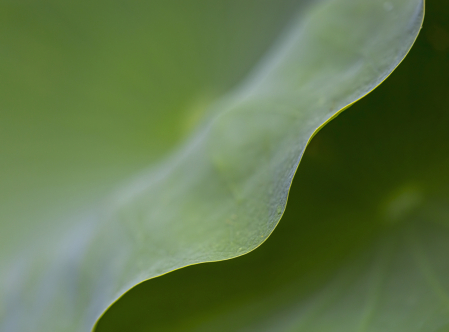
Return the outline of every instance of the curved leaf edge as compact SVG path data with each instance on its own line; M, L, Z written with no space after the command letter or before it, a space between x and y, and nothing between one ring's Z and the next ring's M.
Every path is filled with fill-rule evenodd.
M288 202L291 187L297 172L305 151L312 140L318 133L324 127L343 112L365 97L381 85L396 69L404 60L411 50L419 35L419 32L415 37L412 43L404 55L385 77L368 91L353 102L343 107L313 131L312 135L309 138L299 158L291 181L287 189L287 200L279 217L274 227L270 232L269 235L264 238L262 242L255 247L245 252L223 259L199 262L187 265L174 269L153 277L145 279L135 284L124 292L108 305L96 319L91 331L95 332L99 322L101 319L109 309L132 289L145 282L151 281L151 280L185 268L201 264L212 263L216 263L241 257L250 253L264 244L274 231L284 215ZM420 26L420 30L422 29L425 16L425 0L422 0L422 16Z

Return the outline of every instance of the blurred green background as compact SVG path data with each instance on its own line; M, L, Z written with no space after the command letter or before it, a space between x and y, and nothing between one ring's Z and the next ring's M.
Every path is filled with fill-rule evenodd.
M97 331L353 331L449 331L449 226L449 2L442 0L432 0L427 2L424 27L414 47L401 65L380 87L339 116L317 134L307 149L296 175L291 191L286 213L270 238L259 248L245 256L228 261L191 266L136 286L108 310L98 325ZM319 294L332 299L323 304ZM315 304L319 309L306 309Z
M206 1L200 0L185 2L174 0L160 0L128 2L123 0L62 2L57 0L25 1L0 1L0 189L0 222L3 231L0 235L0 256L23 244L23 238L48 237L55 225L89 206L93 206L132 174L136 174L161 157L192 131L213 99L227 91L244 77L271 45L305 1L291 0Z

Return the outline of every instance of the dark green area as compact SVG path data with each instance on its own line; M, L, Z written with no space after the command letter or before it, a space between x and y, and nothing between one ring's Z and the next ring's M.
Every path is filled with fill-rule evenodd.
M273 315L272 307L277 308L275 319L282 320L282 310L302 299L306 299L333 277L335 271L342 265L360 255L366 255L366 265L371 264L369 247L378 237L399 232L424 210L426 215L436 210L431 206L442 206L446 212L449 201L449 6L445 0L427 2L424 28L409 55L391 77L377 89L330 123L313 139L304 156L292 186L286 213L272 235L260 248L245 256L228 261L188 267L144 283L134 288L110 309L100 321L97 331L208 331L207 322L216 320L222 322L213 331L233 331ZM448 214L440 213L442 221L448 223ZM235 308L243 308L237 313L232 313ZM226 320L221 315L232 317Z

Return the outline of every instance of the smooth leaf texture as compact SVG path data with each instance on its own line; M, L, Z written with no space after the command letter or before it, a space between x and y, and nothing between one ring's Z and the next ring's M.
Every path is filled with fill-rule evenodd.
M283 213L291 181L307 143L316 131L340 111L362 97L384 80L406 55L420 29L424 4L419 0L372 1L324 0L298 4L288 3L274 16L271 9L283 6L274 1L261 10L255 23L246 20L261 3L249 3L242 15L240 3L222 4L231 14L228 22L213 21L208 10L220 17L221 10L202 8L202 1L186 8L170 2L143 4L116 3L106 6L101 1L68 5L48 2L37 5L5 4L5 24L10 23L12 28L4 29L5 49L2 69L5 73L2 108L6 110L1 131L5 161L2 166L2 195L1 328L6 331L88 330L107 307L131 287L142 281L191 264L228 259L252 251L269 236ZM272 43L271 49L247 77L227 94L222 94L238 81L256 59ZM126 180L151 161L153 166L131 181ZM159 157L181 141L175 152L155 163ZM99 201L118 182L124 183L115 193ZM236 33L249 34L244 40L230 38ZM285 32L273 43L274 37L283 27ZM209 23L197 18L203 12ZM237 31L222 31L232 25ZM272 35L265 38L263 31L270 31Z
M443 332L449 329L449 240L449 132L446 127L449 120L449 2L428 2L424 28L408 57L385 83L321 130L308 146L293 183L285 214L270 238L258 249L240 258L224 262L192 266L146 282L133 289L108 311L98 325L98 332L128 330L141 331L292 331Z

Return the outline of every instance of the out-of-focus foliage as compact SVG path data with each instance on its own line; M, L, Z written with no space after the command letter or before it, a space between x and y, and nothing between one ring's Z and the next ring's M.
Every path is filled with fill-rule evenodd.
M61 223L67 212L73 214L116 188L118 182L128 180L129 175L140 171L159 158L193 130L213 100L241 80L267 50L279 34L297 13L298 1L291 0L271 1L213 1L198 0L185 3L175 0L127 1L108 1L104 0L65 2L54 0L34 1L1 1L0 6L0 108L1 187L0 213L1 227L0 256L24 237L46 236L52 231L54 222Z
M449 56L449 4L445 1L428 1L426 9L426 19L423 30L411 52L390 78L371 94L356 104L325 127L315 136L306 151L295 178L284 217L272 235L261 247L245 256L229 261L190 267L144 283L133 289L108 311L98 326L98 332L132 329L138 331L316 331L324 332L345 331L443 332L449 329Z
M270 235L283 212L292 178L301 156L312 134L341 110L369 92L390 74L410 49L422 23L423 5L421 0L370 1L358 0L216 2L202 1L180 5L180 1L122 2L91 1L68 3L48 0L39 2L5 2L1 4L1 154L1 171L0 328L5 331L80 331L89 329L104 309L136 283L191 264L231 258L252 251ZM262 300L256 309L235 307L235 312L200 324L205 330L237 329L235 314L242 322L273 308L265 307ZM395 220L422 198L420 190L407 187L396 205L387 205L385 213ZM352 222L369 235L374 227ZM174 322L183 330L188 327L180 315ZM269 329L269 324L258 318L258 323ZM353 233L341 232L341 239ZM167 156L177 143L178 148Z

